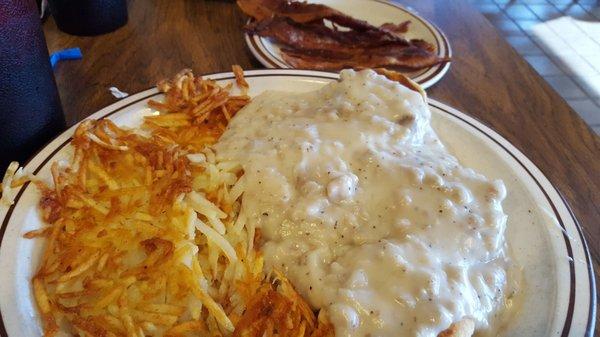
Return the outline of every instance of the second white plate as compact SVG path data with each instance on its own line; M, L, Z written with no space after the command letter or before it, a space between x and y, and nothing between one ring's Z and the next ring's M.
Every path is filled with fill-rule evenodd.
M451 57L451 48L448 40L441 30L430 22L412 11L393 2L384 0L311 0L307 2L324 4L355 18L364 20L376 26L386 23L400 23L407 20L411 21L406 37L410 39L422 39L432 44L435 48L436 54L440 57ZM294 68L283 60L280 46L272 40L255 35L245 33L245 40L252 54L267 68ZM418 70L404 73L423 87L428 88L440 80L449 69L451 62L447 62Z

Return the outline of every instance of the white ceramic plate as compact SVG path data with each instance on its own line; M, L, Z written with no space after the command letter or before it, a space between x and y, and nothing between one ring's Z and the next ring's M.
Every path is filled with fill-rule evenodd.
M494 179L504 179L509 194L504 202L504 208L509 217L507 239L512 256L523 269L523 280L519 295L522 300L513 318L502 331L501 336L572 336L592 336L595 317L595 286L589 254L580 228L575 218L559 193L538 168L503 137L468 115L430 99L434 127L448 148L464 164ZM30 240L22 238L23 233L42 226L37 209L38 193L33 185L29 184L19 189L14 206L0 209L0 314L0 336L28 337L41 335L40 324L30 286L30 280L37 267L43 244L41 239ZM337 78L338 74L298 70L259 70L245 72L253 96L267 90L278 90L298 92L313 90ZM148 99L162 96L156 89L150 89L115 103L93 114L90 118L109 118L120 125L133 126L141 122L141 116L151 112L145 107ZM53 161L68 157L71 151L69 141L75 127L72 127L49 144L27 163L26 169L44 179L50 179L50 165ZM234 76L230 73L220 73L207 76L220 81L230 81Z
M364 20L376 26L386 23L400 23L407 20L411 21L406 37L410 39L416 38L425 40L433 45L438 57L451 57L451 49L447 38L439 28L414 12L391 1L383 0L311 0L307 2L324 4L358 19ZM294 68L282 59L280 47L274 41L254 35L245 34L245 40L252 54L267 68ZM451 62L447 62L418 70L404 73L426 89L440 80L448 70Z

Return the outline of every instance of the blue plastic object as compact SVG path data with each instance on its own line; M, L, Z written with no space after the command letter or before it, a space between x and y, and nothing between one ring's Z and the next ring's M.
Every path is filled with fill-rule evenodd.
M70 49L66 49L55 52L50 55L50 62L53 69L54 69L56 65L59 61L66 60L74 60L81 59L83 56L80 49L78 48L68 48Z

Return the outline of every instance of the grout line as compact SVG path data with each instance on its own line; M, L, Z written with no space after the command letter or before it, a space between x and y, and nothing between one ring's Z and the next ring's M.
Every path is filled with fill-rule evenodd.
M549 75L544 75L546 76L539 75L542 76L544 78L550 78L563 77L567 77L571 78L571 76L569 76L563 73L564 74L557 75L559 74ZM558 69L561 70L562 72L562 69Z
M566 76L571 79L580 90L584 93L587 98L592 100L596 103L594 99L588 94L586 89L582 87L575 78L575 76L571 76L565 68L569 68L562 61L558 62L555 60L556 56L548 54L544 48L541 48L545 56L549 58L553 63L559 67L564 76ZM546 2L556 9L560 13L564 16L569 16L565 12L560 10L556 5L548 1ZM556 31L552 29L556 36L558 38L564 42L567 46L571 47L569 43L562 38ZM588 61L584 59L585 62L590 66L592 66ZM578 56L582 57L583 56L575 51ZM577 26L577 29L582 32L581 28ZM570 4L568 8L573 7ZM586 33L585 35L589 37ZM559 74L555 76L560 76ZM550 75L546 77L551 77Z
M529 4L523 3L527 9L534 13L534 14L540 21L544 22L544 21L536 12L531 9L530 5L532 5L533 4ZM555 8L558 12L562 14L553 4L549 3L550 5L551 6Z
M585 11L584 12L592 18L595 18L600 20L600 18L596 18L595 15L594 15L578 2L576 2L579 6L581 8ZM599 5L600 5L600 4L597 0L596 4Z
M505 8L503 8L497 5L502 13L514 24L515 24L520 31L527 37L529 38L529 36L513 18L506 12ZM503 34L504 39L506 40L507 36Z
M584 94L586 98L595 102L595 99L591 97L583 87L579 84L577 80L574 79L574 76L571 76L567 74L563 75L565 76L571 80L580 91ZM561 97L563 96L559 93L559 94ZM562 97L566 100L568 99L566 98ZM570 99L573 100L577 100L575 99ZM560 76L562 75L558 75L556 76ZM556 89L554 90L558 92ZM549 77L551 76L546 76Z
M564 15L566 15L564 10L560 10L556 5L557 4L551 3L549 3L553 6L560 12ZM574 3L575 3L575 1L571 1L567 6L566 8L567 10L572 8Z
M524 56L519 54L540 77L544 79L545 82L549 84L544 78L550 78L562 76L569 78L575 85L585 96L585 98L572 99L568 99L560 94L557 90L553 88L563 100L591 100L596 106L600 108L600 99L592 98L587 92L579 83L574 76L569 75L565 68L566 66L561 63L563 62L557 62L554 57L547 53L545 49L539 44L516 22L517 20L513 19L506 11L506 6L503 7L494 2L499 11L505 15L508 19L510 21L517 26L520 32L542 51L543 55L549 59L554 64L555 64L562 74L558 75L551 75L543 76L526 60ZM568 16L554 4L549 1L545 2L552 7L563 16ZM524 4L528 10L530 10L540 21L542 23L546 22L541 19L527 4ZM505 41L511 36L501 31L496 28L501 34ZM584 7L581 8L593 17ZM555 33L558 37L566 43L566 41ZM570 4L567 8L570 9L574 4Z
M547 53L546 52L543 47L539 44L528 34L522 30L520 26L515 22L516 25L525 33L525 37L531 41L535 46L541 50L544 55L548 57ZM542 19L534 12L534 15L543 23ZM529 7L525 4L529 10L533 12ZM513 19L509 17L509 19L510 19L512 20ZM506 35L505 38L506 40Z

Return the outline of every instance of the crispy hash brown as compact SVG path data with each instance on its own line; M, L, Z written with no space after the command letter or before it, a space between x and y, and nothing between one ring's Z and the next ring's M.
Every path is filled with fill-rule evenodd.
M163 102L151 101L148 105L160 111L159 115L146 117L141 130L120 128L107 119L84 121L76 130L71 143L74 153L69 163L52 163L52 183L34 181L41 193L39 205L43 220L48 226L25 234L26 238L45 237L46 244L39 268L32 280L33 293L43 321L44 336L54 336L61 330L80 336L296 336L333 336L333 328L321 314L318 320L315 314L284 277L276 271L265 277L262 258L258 251L259 231L239 217L244 182L241 167L233 162L217 162L210 146L219 138L230 118L249 101L247 85L240 67L234 67L236 82L243 94L231 95L232 85L221 87L213 81L196 77L187 69L172 80L159 83L159 89L166 95ZM18 166L12 167L2 186L22 184L24 178L14 176Z
M0 199L0 206L11 206L13 203L13 189L21 186L27 182L35 178L28 173L24 172L22 167L19 167L19 162L11 162L7 168L5 173L1 182Z
M164 102L149 100L148 105L162 113L160 115L145 117L144 127L150 129L154 135L163 142L177 145L188 151L199 151L207 145L215 143L224 130L231 118L251 100L247 93L248 86L243 77L243 72L239 66L233 66L237 84L241 91L241 95L232 95L229 91L233 88L231 83L223 87L217 85L215 81L197 77L188 69L181 71L172 81L163 81L157 85L159 90L165 94Z
M333 326L326 320L325 315L320 314L317 319L308 304L295 290L291 284L281 273L274 271L272 276L268 278L271 282L265 282L256 290L256 294L248 301L246 311L236 326L234 337L292 336L333 337Z

